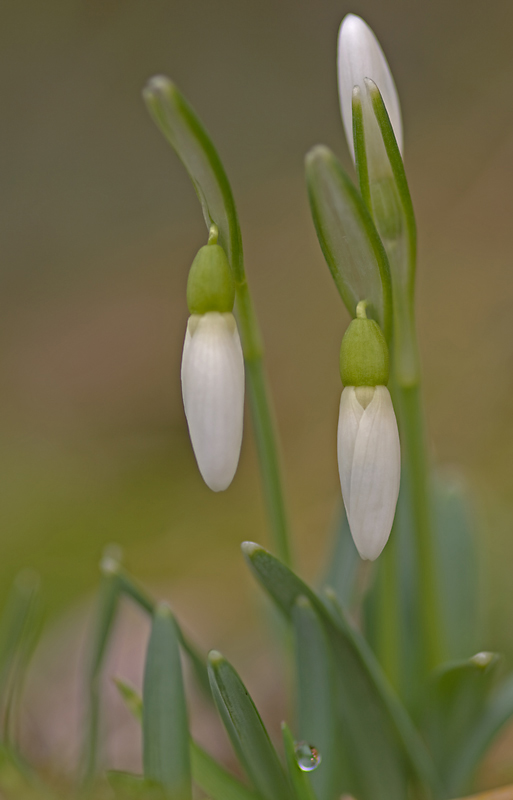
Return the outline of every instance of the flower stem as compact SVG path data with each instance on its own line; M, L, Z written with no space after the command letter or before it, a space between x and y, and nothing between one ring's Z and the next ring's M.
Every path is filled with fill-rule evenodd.
M416 534L417 560L420 606L420 621L424 651L423 658L426 672L432 669L442 660L442 650L439 599L437 588L435 559L434 555L429 475L425 426L420 387L420 383L407 387L398 385L397 390L400 412L400 427L406 464L410 472L411 504L414 526Z
M246 280L236 282L237 312L240 325L253 424L262 477L265 500L277 554L287 566L291 566L291 555L288 517L285 503L279 451L274 415L263 362L263 347L257 320Z

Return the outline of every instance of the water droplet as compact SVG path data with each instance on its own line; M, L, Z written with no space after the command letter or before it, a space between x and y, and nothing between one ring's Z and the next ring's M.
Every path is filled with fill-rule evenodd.
M321 755L315 747L303 741L295 743L295 750L294 750L296 759L299 766L302 771L309 772L315 770L321 762Z

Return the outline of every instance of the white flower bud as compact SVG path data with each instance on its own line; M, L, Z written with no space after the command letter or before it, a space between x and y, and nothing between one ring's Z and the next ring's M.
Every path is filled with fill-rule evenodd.
M385 386L349 386L343 389L340 405L338 432L338 459L341 487L349 524L356 547L363 559L374 560L379 556L389 537L394 518L400 483L400 445L396 419L389 391Z
M244 365L240 339L235 320L231 313L210 312L200 315L193 315L189 318L183 351L181 372L183 401L193 448L200 472L206 484L215 492L225 490L230 484L236 472L241 448L243 424L244 388Z
M370 151L369 155L381 145L381 134L375 118L365 85L364 79L369 78L375 83L380 91L393 128L399 149L402 154L403 140L401 113L398 95L391 72L383 52L373 32L361 18L353 14L347 14L340 27L338 42L338 78L340 101L343 122L350 151L354 161L352 106L353 89L356 85L360 88L366 146Z

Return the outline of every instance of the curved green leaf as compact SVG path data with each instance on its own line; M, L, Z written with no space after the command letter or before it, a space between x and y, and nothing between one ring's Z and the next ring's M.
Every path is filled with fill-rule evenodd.
M255 787L265 800L289 800L290 792L286 777L275 750L256 708L238 674L219 652L213 650L209 655L209 672L212 690L217 707L238 758Z
M143 95L148 108L155 122L174 149L188 172L201 203L207 228L214 222L219 228L219 243L225 250L233 270L236 281L244 281L241 236L233 194L222 163L212 142L199 119L184 97L173 83L165 76L159 75L150 79L144 90Z
M370 215L362 199L333 153L326 146L316 146L306 155L306 179L311 211L320 245L338 290L351 316L355 316L357 303L363 299L369 302L368 312L380 323L388 339L390 333L392 306L390 272L386 253Z
M389 687L378 665L363 639L350 626L340 609L340 616L333 617L320 599L295 574L259 545L247 542L242 545L243 552L253 572L285 614L290 620L297 598L302 595L307 597L323 624L331 647L339 678L336 700L347 759L352 771L350 785L343 788L363 800L395 800L407 797L411 779L437 794L439 788L432 763L422 741L405 711Z
M178 632L170 609L167 604L162 603L157 606L153 618L145 665L143 691L143 761L145 778L161 785L174 800L191 800L192 795L189 747L189 733L180 659Z

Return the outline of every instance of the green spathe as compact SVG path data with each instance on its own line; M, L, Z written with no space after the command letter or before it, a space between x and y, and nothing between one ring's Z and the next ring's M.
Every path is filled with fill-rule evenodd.
M232 312L235 298L235 287L229 264L225 252L221 246L215 243L209 243L201 248L197 254L190 269L187 285L187 304L191 314L204 314L212 311L223 313Z
M389 377L389 354L385 338L377 322L366 317L364 303L358 303L357 316L348 327L342 341L340 353L340 372L344 386L372 386L387 385Z

